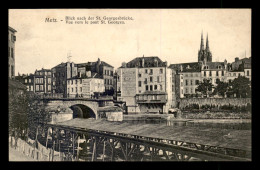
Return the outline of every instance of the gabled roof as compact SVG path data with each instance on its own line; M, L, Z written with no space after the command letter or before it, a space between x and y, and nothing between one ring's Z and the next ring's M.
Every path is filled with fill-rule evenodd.
M129 62L127 63L126 64L126 68L143 67L142 65L142 61L144 58L144 67L162 67L167 66L167 62L163 62L159 57L155 56L151 56L149 57L137 57ZM122 66L120 67L118 68L125 68ZM157 60L157 64L156 62Z
M199 62L190 62L192 63L187 63L171 64L169 67L169 68L174 69L179 72L196 72L200 72L201 71L201 67ZM181 71L181 67L182 67L182 71Z
M107 63L103 61L101 61L101 65L114 68L114 67Z

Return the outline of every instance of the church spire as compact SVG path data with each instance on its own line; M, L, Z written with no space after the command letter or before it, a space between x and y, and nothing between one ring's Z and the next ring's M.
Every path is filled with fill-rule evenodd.
M204 45L203 36L203 32L202 30L201 37L201 41L200 50L204 50Z
M209 47L208 38L208 34L207 32L206 45L206 50L209 51Z

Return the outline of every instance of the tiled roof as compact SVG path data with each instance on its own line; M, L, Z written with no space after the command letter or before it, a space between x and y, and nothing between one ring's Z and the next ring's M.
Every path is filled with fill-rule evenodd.
M10 31L14 32L18 32L16 30L9 26L8 26Z
M144 59L144 67L161 67L167 66L167 63L162 61L159 57L155 56L150 56L152 57L138 57L134 59L127 63L126 62L126 66L127 68L142 67L141 65L142 63L142 59ZM157 66L156 61L158 62L158 66ZM123 66L119 67L122 68L123 68Z
M14 80L9 79L8 86L10 88L14 88L26 90L26 86L19 82L20 81Z
M188 63L172 64L168 67L173 69L177 70L175 71L184 72L200 72L201 71L201 67L199 62L190 62L192 63ZM181 65L182 67L182 71L181 70Z
M114 69L114 67L107 63L103 61L101 61L101 65L109 67L113 67Z
M68 79L68 80L75 79L81 79L94 78L101 78L103 77L99 74L94 72L91 72L91 77L88 77L84 74L80 76L82 77L77 76L79 75L69 78Z
M220 67L224 68L224 62L208 62L207 61L206 66L209 66L208 70L209 69L218 69L218 66L222 66Z

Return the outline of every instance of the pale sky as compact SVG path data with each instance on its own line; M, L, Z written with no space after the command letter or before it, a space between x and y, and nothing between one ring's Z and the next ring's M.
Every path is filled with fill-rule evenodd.
M121 66L122 62L128 62L136 57L147 56L157 56L170 64L190 62L196 62L198 57L198 50L200 46L201 36L202 29L204 36L204 44L208 32L209 44L213 57L213 61L224 61L233 62L235 57L243 58L251 56L251 9L58 9L11 9L9 12L9 26L17 30L16 37L15 55L16 59L15 74L22 73L31 73L42 68L49 69L61 63L67 61L67 54L71 51L72 56L71 61L77 63L82 63L90 61L95 61L99 58L113 66L116 69ZM135 20L125 21L125 24L66 24L65 19L66 16L83 17L110 17L129 16ZM56 18L59 22L53 23L44 21L47 17L52 18Z

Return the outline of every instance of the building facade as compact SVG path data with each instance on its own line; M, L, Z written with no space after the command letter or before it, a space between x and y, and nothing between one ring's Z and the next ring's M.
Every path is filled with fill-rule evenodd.
M31 92L35 92L34 76L33 74L27 75L24 74L22 75L17 74L19 75L15 77L16 81L17 79L18 81L26 86L27 91Z
M52 74L50 69L43 69L43 68L40 70L36 70L34 76L34 80L33 80L35 88L34 87L34 92L40 94L52 93Z
M105 94L109 95L113 95L114 91L113 79L114 71L114 67L103 61L102 61L98 58L99 59L95 62L82 63L78 64L77 63L78 73L79 71L82 75L83 74L87 71L91 71L91 73L96 73L98 77L104 79L105 90Z
M105 92L104 79L89 77L80 77L76 76L76 77L69 78L67 81L67 97L70 98L80 97L89 98L93 98L97 94Z
M16 38L15 34L17 31L11 27L8 27L8 77L14 79L15 77L15 44Z
M154 113L159 113L167 112L170 107L172 107L172 70L167 67L167 62L162 62L162 60L157 57L138 57L127 63L123 63L121 67L117 69L117 100L126 102L127 109L128 113L147 113L145 112Z
M62 95L65 97L67 97L67 79L74 77L78 75L77 66L72 62L68 62L66 63L62 63L56 66L51 69L52 75L52 93L64 94Z

